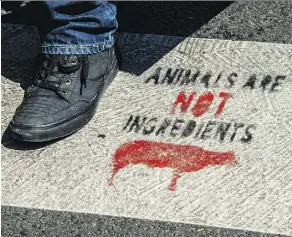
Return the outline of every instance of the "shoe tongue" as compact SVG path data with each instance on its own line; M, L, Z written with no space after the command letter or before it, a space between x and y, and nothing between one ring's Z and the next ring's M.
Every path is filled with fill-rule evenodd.
M59 55L58 58L58 62L56 66L54 67L52 72L58 72L63 71L61 72L69 73L74 72L79 69L82 63L81 61L81 57L76 55ZM50 96L58 96L55 91L46 89L44 88L40 88L32 93L35 95ZM47 59L46 60L42 60L42 63L45 68L49 68L50 63L52 63L51 59L51 55L45 55L43 56ZM47 79L52 82L56 79L54 76L49 76Z
M76 55L60 55L59 62L59 64L63 71L67 73L73 72L77 70L78 70L81 65L81 57Z
M38 90L34 91L33 94L34 95L48 96L53 97L59 98L59 97L55 91L42 88L38 88Z

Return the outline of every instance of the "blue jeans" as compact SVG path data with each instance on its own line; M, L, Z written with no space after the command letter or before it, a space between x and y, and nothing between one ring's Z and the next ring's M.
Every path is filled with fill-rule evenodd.
M45 29L41 29L43 33L42 46L42 52L48 54L92 54L100 52L114 46L114 34L117 29L118 25L116 18L116 5L113 3L101 1L45 1L44 3L49 13L49 21L43 25Z

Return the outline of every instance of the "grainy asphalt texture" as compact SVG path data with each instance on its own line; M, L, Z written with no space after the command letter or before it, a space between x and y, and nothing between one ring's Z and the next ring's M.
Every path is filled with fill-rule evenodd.
M292 43L292 1L266 1L244 2L159 2L146 2L124 3L120 2L119 13L120 30L126 32L147 33L182 36L187 36L191 35L195 37L221 39L283 43Z
M255 2L169 2L118 2L120 31L127 32L161 34L181 36L187 36L192 35L196 37L238 40L285 43L292 43L292 1L272 2L260 2ZM9 207L3 206L2 211L2 236L70 236L74 237L89 236L243 236L278 236L239 230L234 230L174 223L102 216L62 212ZM12 12L12 15L4 17L2 21L26 24L34 24L38 15L33 9L19 10L17 3L9 4L2 2L5 8L2 13Z
M181 237L183 236L188 237L195 236L202 237L211 236L218 237L222 236L251 237L270 237L279 236L241 230L226 229L202 226L198 226L185 224L156 221L143 220L139 219L95 215L66 212L49 211L10 207L2 207L2 236L32 236L36 237L57 236L67 237L100 236L116 236L123 237L154 236Z

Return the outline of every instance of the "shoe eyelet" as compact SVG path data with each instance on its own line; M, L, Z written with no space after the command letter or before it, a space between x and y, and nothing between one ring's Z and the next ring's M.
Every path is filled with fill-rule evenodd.
M67 91L63 90L62 91L63 94L67 94Z
M74 58L72 61L72 64L76 64L77 62L76 58L75 60Z
M72 76L76 73L74 72L73 72L68 75Z
M73 82L69 79L67 79L65 82L66 85L69 85Z

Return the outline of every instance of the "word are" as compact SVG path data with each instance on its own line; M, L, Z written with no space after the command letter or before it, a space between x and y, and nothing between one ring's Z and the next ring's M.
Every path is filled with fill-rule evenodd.
M191 111L192 113L195 117L199 117L206 113L209 109L215 97L213 93L210 92L206 92L201 95L198 98ZM196 92L192 92L188 97L188 99L184 92L180 92L175 101L172 109L172 113L175 113L175 109L179 104L180 106L180 111L181 113L185 113L189 109L190 105L194 98L196 94ZM232 97L230 93L220 92L219 97L221 101L215 113L215 117L218 117L221 113L228 99Z
M148 77L145 81L146 84L152 82L156 85L160 84L173 85L177 85L181 86L186 85L196 85L196 83L201 83L206 88L214 88L223 87L229 89L234 86L238 79L238 75L235 71L228 74L222 72L215 74L211 72L203 73L199 70L193 71L189 69L178 68L178 69L169 68L166 70L160 67L158 67L151 76ZM260 78L255 74L252 74L246 81L242 87L242 88L253 89L262 89L262 91L267 90L271 92L276 91L277 86L281 85L281 81L285 80L286 76L280 75L275 76L267 75Z
M239 141L243 143L249 143L253 138L253 132L255 129L255 125L252 124L248 125L244 123L218 121L210 120L206 122L198 122L194 120L190 120L186 121L183 119L172 119L166 118L162 120L156 117L149 118L145 116L138 116L130 115L129 119L122 129L124 131L128 133L133 132L139 134L148 135L152 134L163 137L168 136L175 138L180 138L191 137L196 140L197 139L203 140L210 139L216 140L222 142L228 142Z

